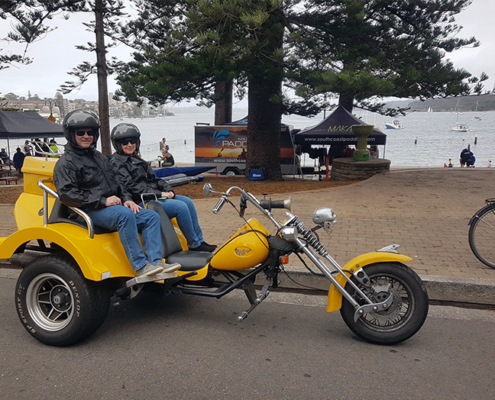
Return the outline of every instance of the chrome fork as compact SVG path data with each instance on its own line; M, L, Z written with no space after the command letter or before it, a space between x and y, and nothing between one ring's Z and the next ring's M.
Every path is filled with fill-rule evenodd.
M393 299L393 294L390 294L388 298L384 301L379 303L375 303L371 300L364 293L347 275L342 268L328 253L325 247L321 244L312 231L308 230L304 225L302 221L297 220L294 225L305 240L298 238L295 241L302 250L308 257L332 283L339 291L353 306L355 310L354 319L356 322L363 314L371 312L376 312L388 309L392 305ZM357 302L336 279L332 274L336 271L341 275L362 298L367 304L360 306ZM369 284L370 280L363 268L352 272L358 281L365 285ZM334 269L333 270L319 257L318 253L328 261Z

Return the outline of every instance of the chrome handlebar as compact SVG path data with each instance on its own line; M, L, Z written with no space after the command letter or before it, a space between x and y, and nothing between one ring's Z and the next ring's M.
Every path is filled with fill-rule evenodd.
M216 214L220 211L226 200L226 197L224 196L222 196L217 203L213 210L213 213Z
M281 227L277 220L274 219L272 213L263 207L265 205L271 204L271 208L280 208L278 207L274 207L273 204L279 205L278 202L273 202L270 200L263 200L264 203L260 202L255 196L250 193L245 191L239 187L233 186L228 189L225 193L220 193L222 196L214 208L212 213L216 214L218 213L227 199L233 191L239 192L243 198L251 203L260 211L274 223L277 228ZM215 192L211 191L211 193L217 193L219 192Z

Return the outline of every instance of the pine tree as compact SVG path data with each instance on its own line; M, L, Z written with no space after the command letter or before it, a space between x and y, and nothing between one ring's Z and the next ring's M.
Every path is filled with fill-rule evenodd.
M75 82L67 82L61 86L61 91L66 94L79 87L86 82L90 74L96 73L98 77L98 90L99 112L101 124L101 136L102 150L104 154L112 154L112 149L110 140L109 123L109 113L107 79L108 74L112 72L115 60L107 62L106 57L107 48L113 44L105 45L104 35L113 35L116 24L116 19L123 16L123 0L28 0L21 2L13 0L1 0L0 5L0 18L9 18L15 21L12 31L8 34L8 39L22 43L26 43L26 51L28 46L54 29L47 26L46 21L53 18L56 13L63 12L63 16L68 19L71 13L82 12L87 12L95 14L95 22L85 25L89 29L95 32L95 44L90 43L86 46L76 46L78 49L96 52L96 63L85 62L78 66L70 73L79 79ZM0 70L9 67L13 62L24 63L30 63L30 59L26 57L24 51L23 55L0 55Z
M187 98L193 98L205 105L212 105L223 97L229 103L231 81L237 83L237 95L242 97L249 86L248 156L247 171L252 166L264 166L267 179L281 179L279 163L281 106L283 70L283 37L284 33L282 1L266 0L241 0L181 1L155 0L135 2L142 7L139 19L128 26L124 33L132 41L131 45L140 50L134 54L134 61L126 65L117 79L121 85L123 94L130 100L138 100L144 97L155 103L162 103L168 100L180 101Z
M466 39L456 37L462 27L455 24L455 15L471 4L470 0L307 0L305 10L296 17L304 22L297 37L290 37L289 47L293 49L295 60L291 65L291 78L299 84L295 85L302 97L325 93L332 93L338 96L340 105L351 111L354 106L393 115L397 110L382 110L384 104L369 99L379 99L385 96L427 98L451 96L482 92L481 82L488 77L484 74L479 79L462 69L456 69L451 62L445 60L445 54L466 46L478 46L479 42L474 37ZM301 65L300 59L309 60Z
M30 45L55 29L46 24L48 20L52 19L53 15L61 11L67 11L74 12L79 11L84 8L85 1L79 0L26 0L22 1L14 0L0 0L0 19L8 20L13 28L3 40L24 43L26 46L23 55L18 54L8 55L4 54L0 54L0 70L8 68L15 63L24 64L28 64L33 61L25 55Z
M174 0L135 0L139 15L138 19L122 25L119 40L136 50L135 59L122 69L118 80L123 90L116 93L132 101L142 101L145 96L156 106L169 100L176 101L195 99L202 105L209 107L215 104L215 123L220 124L232 121L232 103L233 81L236 74L232 67L233 63L228 61L224 62L216 47L213 51L211 46L201 46L208 38L201 38L197 31L203 29L199 20L202 14L198 12L198 1ZM218 41L225 47L231 40L231 27L225 19L222 23L222 29L218 29Z
M454 36L462 29L455 24L454 16L470 4L472 0L303 0L140 0L144 12L134 23L136 49L133 62L126 64L118 78L125 96L131 99L147 98L156 102L193 98L208 103L214 99L216 82L234 80L241 92L247 89L249 106L247 171L254 166L265 167L267 179L281 179L279 164L280 121L282 113L315 114L324 105L323 96L338 96L340 104L350 111L355 106L392 115L404 111L386 109L378 100L386 96L425 98L439 96L449 96L481 91L481 80L462 69L457 69L444 58L445 54L465 46L478 46L475 38L461 39ZM301 101L289 101L283 94L282 83L295 90ZM162 14L156 13L155 7L165 10Z

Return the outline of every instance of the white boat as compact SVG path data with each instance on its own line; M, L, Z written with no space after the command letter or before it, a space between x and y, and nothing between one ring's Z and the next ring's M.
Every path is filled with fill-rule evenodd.
M475 121L480 121L482 120L481 117L477 116L476 116L472 119ZM478 100L476 104L476 108L475 112L478 112Z
M452 126L451 130L457 132L467 132L468 130L468 126L465 124L459 123L458 119L459 101L461 99L458 99L456 105L456 125L454 126Z
M456 123L456 125L452 127L452 131L459 132L467 132L468 130L468 129L467 125L459 123Z
M430 113L433 111L431 106L430 108L429 106L428 111Z
M385 127L388 129L402 129L405 127L399 123L399 120L395 120L390 123L385 123Z

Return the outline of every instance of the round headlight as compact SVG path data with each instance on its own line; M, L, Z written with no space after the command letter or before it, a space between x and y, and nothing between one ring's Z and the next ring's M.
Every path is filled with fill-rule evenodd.
M296 240L298 236L296 228L291 226L286 226L281 229L281 234L282 238L288 241L292 241L291 242Z

